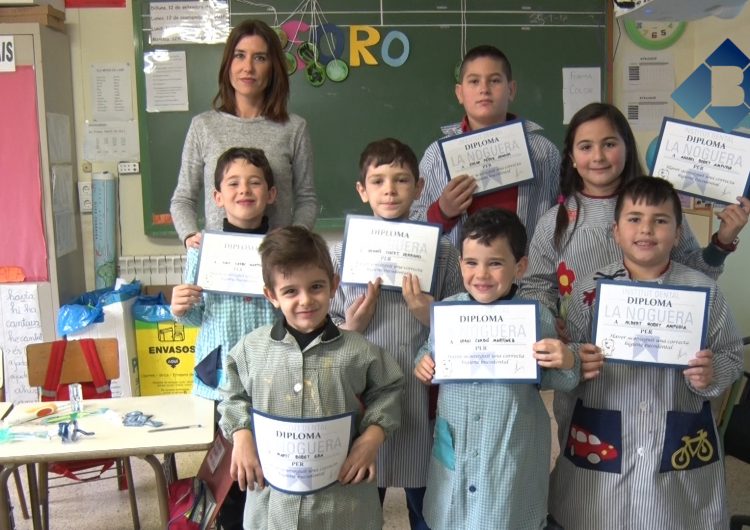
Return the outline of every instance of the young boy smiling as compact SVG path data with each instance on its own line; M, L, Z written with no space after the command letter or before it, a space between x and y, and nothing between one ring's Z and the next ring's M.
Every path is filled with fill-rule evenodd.
M551 440L549 418L537 385L488 382L451 382L440 385L435 433L424 504L425 520L433 530L452 530L458 528L497 530L540 530L546 526L548 479ZM525 252L527 236L520 219L511 211L487 207L469 217L463 228L461 260L461 271L466 292L447 299L489 304L518 298L516 282L523 276L527 263ZM533 355L542 370L541 388L571 390L578 384L579 364L576 356L557 338L544 338L533 345ZM435 371L435 363L431 356L433 337L431 333L430 340L420 351L413 374L424 384L431 384ZM541 337L556 337L553 315L541 306Z
M623 254L623 259L579 280L574 286L567 321L574 350L591 339L591 326L594 315L597 278L658 284L709 288L706 348L696 353L686 369L638 364L604 363L602 354L580 352L585 381L574 392L559 392L556 401L556 417L571 419L564 427L569 432L573 423L579 432L586 431L589 439L616 449L612 458L593 461L564 446L551 476L550 513L562 527L583 530L649 528L696 530L728 527L723 463L709 400L718 396L740 375L742 368L742 342L729 308L715 282L703 274L670 259L670 254L680 236L682 212L678 195L668 181L652 177L636 177L623 188L616 203L613 235ZM701 452L685 467L675 467L675 454L686 441L698 438L702 432L705 438L698 448Z
M250 297L218 293L204 293L201 287L196 284L199 248L188 247L184 284L173 287L171 311L176 321L200 327L195 353L195 372L193 378L193 394L218 402L221 398L218 387L223 382L222 360L240 338L257 327L273 322L274 312L272 305L263 297ZM276 191L272 169L263 151L259 149L237 147L229 149L220 155L215 169L213 198L216 205L223 208L226 215L223 224L223 232L258 234L265 234L268 229L268 220L265 214L267 206L275 201ZM241 528L245 499L245 495L234 482L218 516L221 526L227 530Z
M405 275L401 292L390 290L380 290L380 278L375 278L366 286L339 286L332 304L331 316L343 328L361 332L368 339L393 355L405 374L412 370L415 355L429 335L429 307L433 299L439 300L462 290L456 250L444 236L439 243L435 288L431 295L422 292L417 276ZM406 380L401 428L382 445L377 461L377 479L382 501L387 487L404 487L411 529L426 529L421 513L429 459L429 448L432 440L429 413L429 391L409 376ZM369 143L360 156L360 178L356 184L356 189L362 201L369 204L376 218L395 221L407 221L411 206L422 190L423 182L419 176L416 156L408 146L392 137ZM343 244L338 242L332 249L334 269L339 271Z
M560 155L555 145L541 134L542 126L527 120L524 125L535 179L474 198L477 182L467 174L449 180L437 140L427 147L420 164L420 170L425 180L425 191L415 203L411 215L413 219L439 223L457 248L461 243L462 225L469 215L485 207L501 207L516 212L521 219L530 238L533 234L538 220L555 202L559 192ZM456 97L466 113L461 122L442 127L443 135L451 136L501 124L518 118L508 110L518 90L508 57L494 46L480 45L468 51L461 64L458 83L454 86Z
M223 400L219 405L220 425L225 435L233 441L231 473L242 489L248 488L244 527L254 529L308 528L323 529L353 528L378 529L382 528L382 512L374 482L374 462L380 444L400 425L403 373L389 355L354 332L339 330L328 316L329 305L338 284L325 240L298 225L279 229L266 236L260 248L266 296L283 315L275 324L260 328L247 335L229 352L225 363L226 383L222 386ZM278 417L316 419L354 412L354 442L339 473L338 482L323 490L307 495L293 495L265 487L263 473L251 427L251 409Z

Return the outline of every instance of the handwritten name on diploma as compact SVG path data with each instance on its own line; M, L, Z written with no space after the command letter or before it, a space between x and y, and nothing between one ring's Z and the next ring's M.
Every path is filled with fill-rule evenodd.
M322 436L320 432L304 432L282 431L277 430L275 435L280 444L277 451L277 455L281 458L293 458L298 461L289 462L292 467L300 467L303 465L301 461L311 458L320 458L324 457L325 453L341 449L343 445L341 438L337 435L325 437Z
M498 160L511 156L511 153L522 148L516 140L502 140L496 137L488 137L476 142L467 143L464 147L464 153L456 152L450 155L450 161L452 166L463 167L474 167L484 163L488 160Z
M628 305L624 307L618 305L605 305L604 310L605 318L625 319L625 325L641 326L642 324L655 328L663 326L668 329L686 329L694 324L693 313L689 311L677 308L673 308L670 300L662 298L652 298L629 296L625 298Z
M708 136L698 136L688 134L683 142L676 138L665 138L665 144L664 149L665 153L672 153L679 156L683 160L701 165L698 169L703 169L703 165L732 170L737 166L743 166L742 152L727 151L727 142L731 142L731 137L727 139L715 139Z
M375 237L382 238L379 242L379 248L371 248L367 251L374 254L381 254L408 257L418 259L428 252L427 244L423 241L415 241L411 240L410 234L404 231L383 229L375 228L370 231L370 235Z

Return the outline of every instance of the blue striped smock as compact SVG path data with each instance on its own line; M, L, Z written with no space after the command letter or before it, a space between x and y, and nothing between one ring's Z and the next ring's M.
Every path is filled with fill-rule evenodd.
M559 177L560 155L554 144L541 134L543 127L531 121L526 121L524 127L527 137L531 160L535 176L533 180L522 183L518 186L518 196L516 212L526 228L530 240L539 219L555 202L559 193ZM428 146L420 162L420 174L425 180L424 188L419 198L413 204L409 218L420 221L426 221L428 208L438 200L449 179L441 155L439 145L436 141ZM459 247L463 224L468 217L465 213L447 235L454 246ZM446 137L461 134L461 124L457 123L442 127L442 130Z
M429 337L429 328L418 321L409 310L400 291L382 289L371 322L364 332L364 336L393 356L405 375L405 385L401 426L381 447L377 460L377 479L379 487L395 487L416 488L425 486L432 438L432 426L428 416L429 389L413 376L415 354ZM442 236L439 246L436 281L433 296L438 301L461 291L463 287L457 250ZM337 291L331 305L330 314L336 324L344 323L346 310L356 298L366 292L366 286L341 286ZM342 255L342 243L338 242L331 250L335 270L339 274Z
M556 392L555 415L562 424L561 431L568 433L571 426L577 426L582 444L561 443L561 452L551 476L549 512L568 530L692 530L723 529L728 527L723 457L708 399L719 396L742 372L742 342L734 319L722 294L712 279L675 261L657 282L674 285L710 287L707 345L713 352L714 382L703 391L692 388L680 369L645 365L606 363L599 377L583 383L572 392ZM573 290L568 318L568 329L576 342L590 342L594 300L584 301L583 293L595 287L594 275L590 274L577 282ZM622 261L599 269L598 273L629 281L629 275L617 276L624 268ZM695 453L688 457L683 435L691 439ZM706 439L698 441L701 429ZM617 449L602 452L611 445Z

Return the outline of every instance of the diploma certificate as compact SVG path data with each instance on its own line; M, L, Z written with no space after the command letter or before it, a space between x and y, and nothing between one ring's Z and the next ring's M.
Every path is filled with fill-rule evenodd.
M434 383L490 380L512 383L538 383L540 379L540 370L533 356L532 345L539 340L539 306L537 302L523 301L508 301L492 304L483 304L471 302L449 302L434 303L431 312L431 327L434 339L434 350L435 374L433 379Z
M265 479L273 488L286 493L303 495L310 494L325 488L337 482L340 470L348 454L352 438L354 413L348 413L330 417L313 419L281 418L252 410L252 428L263 473Z
M257 296L263 296L263 282L260 257L258 248L264 237L263 235L244 234L206 231L202 236L196 283L206 291L238 295Z
M422 291L432 292L435 279L437 255L441 230L438 225L412 222L398 222L382 220L372 217L349 215L346 219L341 268L341 284L358 284L365 285L379 277L382 279L382 287L388 289L401 289L404 275L410 272L418 277Z
M665 118L663 124L652 174L670 181L678 191L720 203L735 203L738 196L747 196L750 176L750 136L738 133L727 133L715 128Z
M635 362L684 367L704 347L707 323L709 288L655 285L633 282L600 280L597 287L594 328L594 343L601 348L606 361Z
M524 129L524 123L519 119L498 125L439 140L439 144L443 161L450 179L466 174L474 177L477 183L477 189L474 194L479 195L521 183L534 177L529 149Z

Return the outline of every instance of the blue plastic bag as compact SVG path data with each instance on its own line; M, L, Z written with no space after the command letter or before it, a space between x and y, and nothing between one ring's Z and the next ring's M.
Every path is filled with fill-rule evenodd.
M57 321L57 335L64 336L79 331L94 323L103 322L103 307L110 304L125 301L139 295L141 288L141 281L135 281L129 284L125 284L116 290L106 288L88 292L61 306Z
M133 316L136 321L142 321L155 323L175 320L171 314L170 307L163 293L159 293L156 295L143 295L138 297L133 306Z

